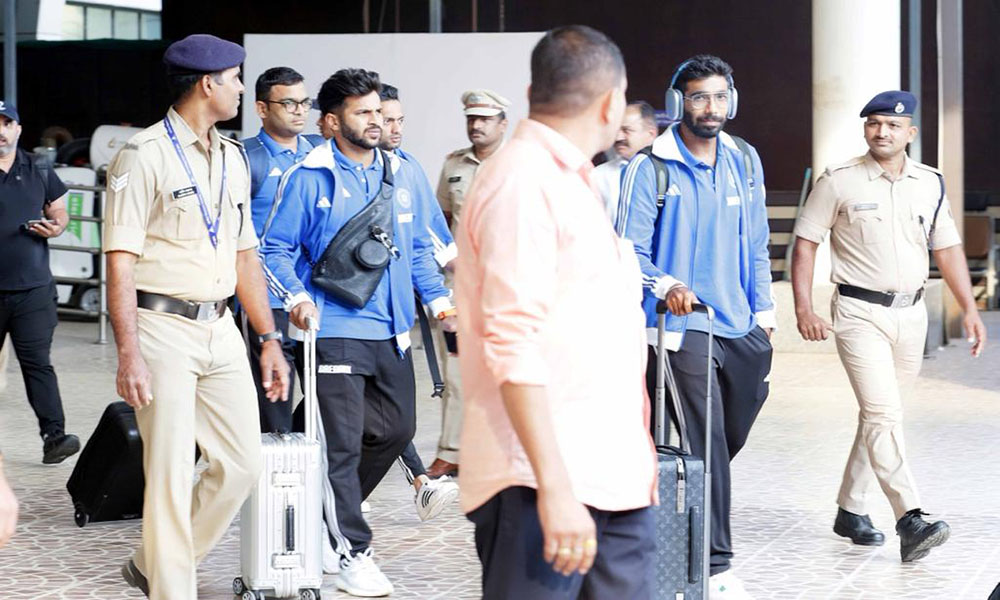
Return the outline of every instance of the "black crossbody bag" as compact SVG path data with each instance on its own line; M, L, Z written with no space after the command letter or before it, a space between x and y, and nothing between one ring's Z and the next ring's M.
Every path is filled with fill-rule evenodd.
M383 153L383 177L378 195L339 230L317 261L312 264L311 279L313 284L342 303L358 308L364 307L370 299L378 285L391 259L399 257L399 251L393 241L393 210L394 180L388 157Z

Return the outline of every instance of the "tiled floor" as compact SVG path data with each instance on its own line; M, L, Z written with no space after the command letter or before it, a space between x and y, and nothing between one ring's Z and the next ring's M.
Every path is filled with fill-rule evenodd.
M898 562L898 546L888 505L880 499L872 509L873 520L889 536L885 546L875 549L851 546L829 531L835 509L834 498L855 426L854 399L835 354L781 354L775 357L771 395L748 444L734 465L734 520L736 571L758 599L985 599L1000 579L1000 423L1000 348L991 348L983 359L969 360L964 344L937 352L926 363L917 391L906 405L907 446L927 510L951 522L953 538L921 562L905 565ZM23 386L13 360L8 371L9 387L0 394L0 440L13 484L22 502L22 521L15 539L0 554L0 600L56 598L107 600L142 597L123 585L117 572L139 537L138 521L76 527L65 485L74 461L55 467L42 467L34 418L24 398ZM395 598L478 598L478 573L469 524L454 506L430 524L418 521L402 474L394 469L373 496L372 522L378 561L396 586ZM62 323L53 352L71 430L87 438L106 403L114 400L114 347L93 345L95 325L87 323ZM238 561L238 529L234 526L200 569L200 599L228 600ZM436 400L420 398L417 446L425 458L431 459L440 411ZM418 388L425 392L429 387L422 359L418 362ZM990 314L989 322L994 339L1000 340L1000 314ZM340 598L328 577L323 598Z

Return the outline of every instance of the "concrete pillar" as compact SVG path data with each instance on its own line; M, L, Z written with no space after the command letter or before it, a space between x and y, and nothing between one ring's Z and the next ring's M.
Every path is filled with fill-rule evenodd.
M867 101L878 92L900 88L901 54L901 0L812 0L813 154L812 158L814 178L818 178L829 165L845 161L868 151L863 136L863 123L858 114ZM828 244L824 244L818 252L814 283L818 285L829 283L830 263Z
M964 230L964 146L963 121L963 95L962 0L939 0L937 12L938 120L938 166L944 173L950 205L960 233ZM949 290L945 300L946 320L949 336L962 338L961 311Z

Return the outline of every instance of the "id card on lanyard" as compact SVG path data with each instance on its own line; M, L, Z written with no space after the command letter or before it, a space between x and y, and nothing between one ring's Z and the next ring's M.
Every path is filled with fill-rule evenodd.
M222 156L222 180L220 192L220 201L218 213L213 221L207 204L199 184L195 178L192 168L179 142L174 129L168 118L164 117L163 121L167 134L197 196L201 213L211 242L215 249L218 244L218 234L227 179L226 158L224 150L220 149Z

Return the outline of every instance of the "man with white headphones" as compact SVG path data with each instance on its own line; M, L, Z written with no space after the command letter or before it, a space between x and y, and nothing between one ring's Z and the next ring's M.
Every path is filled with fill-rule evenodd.
M647 378L652 398L655 383L656 301L665 298L671 313L667 319L667 345L679 392L678 411L668 402L674 422L689 441L693 454L705 457L705 405L707 378L708 323L704 314L692 312L692 302L706 303L716 310L712 381L713 399L712 462L710 600L750 598L740 582L729 570L732 553L730 527L730 461L742 448L767 395L772 349L769 339L776 322L767 245L769 237L762 167L756 150L744 141L722 131L728 119L735 118L738 98L730 66L718 57L700 54L679 65L666 92L666 113L675 122L646 149L635 156L626 168L616 222L618 233L633 241L644 274L644 301L650 345Z

